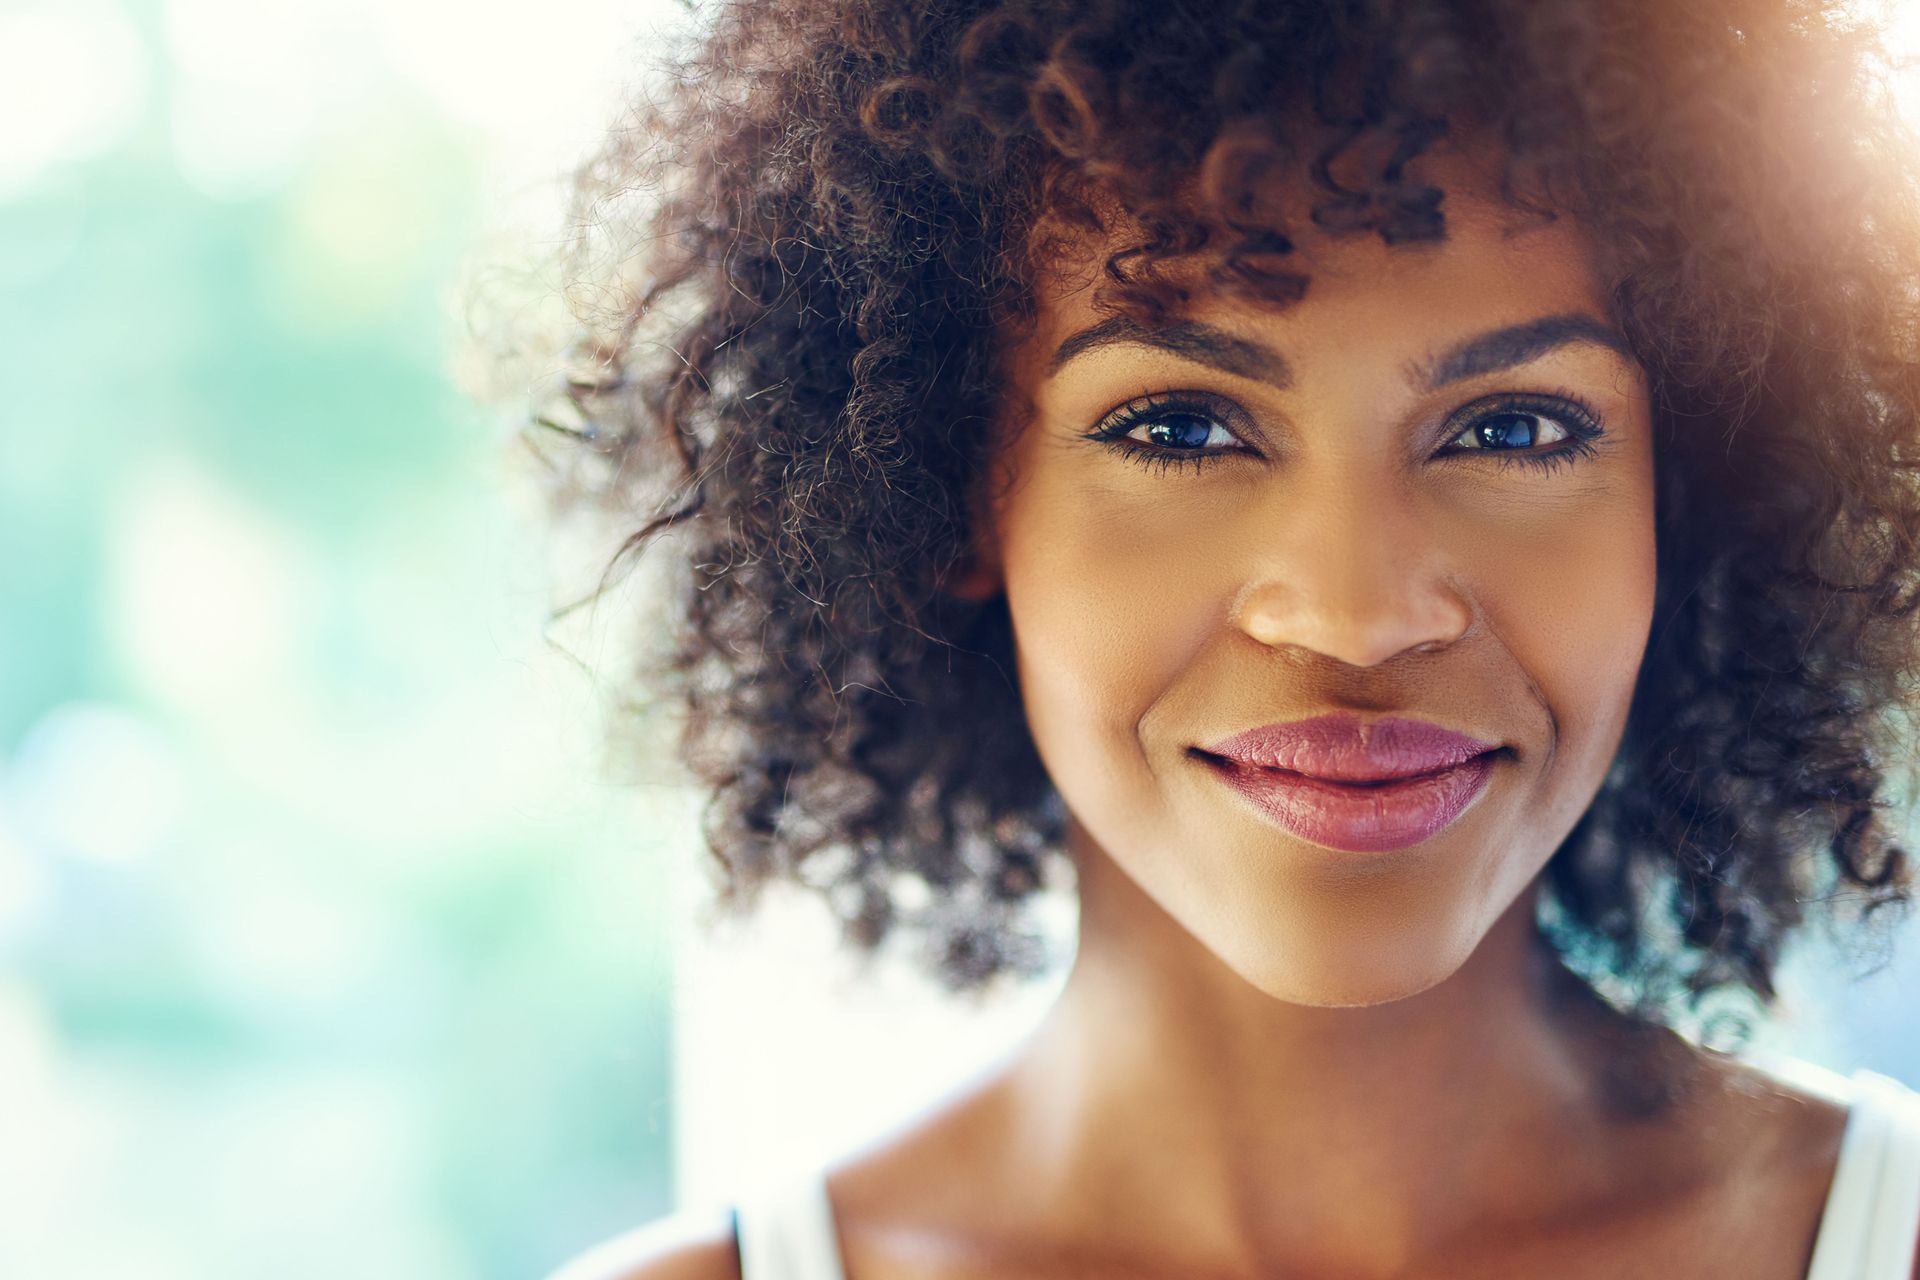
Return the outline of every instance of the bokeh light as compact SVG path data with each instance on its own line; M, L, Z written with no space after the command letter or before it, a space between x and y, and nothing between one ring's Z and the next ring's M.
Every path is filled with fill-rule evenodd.
M447 367L465 323L459 285L474 248L558 215L565 171L602 126L668 7L577 0L493 13L445 3L27 0L0 8L0 285L10 396L0 429L0 921L0 1275L40 1277L535 1277L590 1240L665 1210L671 1190L669 852L688 843L681 797L616 785L595 736L607 691L549 632L548 536L510 474L504 429L463 398Z

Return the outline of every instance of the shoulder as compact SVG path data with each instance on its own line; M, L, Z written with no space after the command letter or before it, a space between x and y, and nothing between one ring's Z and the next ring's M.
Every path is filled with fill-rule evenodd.
M741 1280L741 1271L731 1224L726 1210L698 1212L680 1211L633 1229L590 1248L547 1275L544 1280Z
M1869 1107L1889 1123L1895 1150L1903 1154L1885 1165L1878 1211L1893 1214L1894 1229L1913 1240L1911 1256L1904 1268L1916 1280L1920 1280L1920 1092L1903 1079L1877 1071L1856 1072L1850 1077L1794 1059L1772 1058L1765 1063L1767 1077L1797 1086L1794 1091L1802 1100L1813 1094L1822 1108L1837 1105L1844 1125L1854 1108ZM1837 1147L1840 1134L1834 1134L1830 1144Z

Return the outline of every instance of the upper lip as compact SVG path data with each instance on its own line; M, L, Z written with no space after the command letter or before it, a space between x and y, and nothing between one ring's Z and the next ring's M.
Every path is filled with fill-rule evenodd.
M1332 781L1365 782L1417 776L1445 770L1497 749L1499 745L1425 721L1396 716L1369 720L1347 713L1333 713L1291 722L1270 724L1235 733L1204 750L1248 764L1308 775Z

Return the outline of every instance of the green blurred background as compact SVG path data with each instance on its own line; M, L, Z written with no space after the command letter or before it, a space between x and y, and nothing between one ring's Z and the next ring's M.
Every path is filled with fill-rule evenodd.
M491 10L432 0L0 0L0 369L0 856L0 1276L222 1280L245 1277L535 1277L589 1242L669 1208L676 1136L668 851L691 849L687 798L606 768L595 734L611 692L590 632L559 653L546 626L555 548L516 478L508 433L454 386L475 262L552 235L562 174L592 141L670 14L663 3L569 0ZM1804 1013L1780 1043L1842 1069L1868 1064L1920 1084L1915 946L1888 971L1851 987L1815 956L1788 983ZM713 1043L684 1060L721 1062Z
M472 256L557 209L556 177L602 123L650 6L566 1L487 13L435 0L291 4L266 0L0 0L0 359L9 391L0 414L0 1069L0 1274L9 1277L533 1277L592 1239L664 1209L670 1196L666 944L660 852L680 813L600 777L591 724L604 690L546 643L548 547L511 477L506 429L463 400L448 371L466 321L460 285Z

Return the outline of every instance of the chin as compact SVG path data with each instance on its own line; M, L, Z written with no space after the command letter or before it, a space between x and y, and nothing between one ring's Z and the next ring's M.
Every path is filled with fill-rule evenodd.
M1320 902L1312 913L1304 913L1298 899L1284 905L1267 900L1265 910L1233 920L1214 916L1209 936L1197 934L1197 940L1249 984L1275 999L1305 1007L1354 1008L1386 1004L1418 995L1444 983L1462 968L1484 935L1447 910L1440 896L1426 896L1391 904L1360 905Z
M1459 966L1438 964L1429 956L1423 963L1402 965L1383 963L1378 956L1363 958L1350 955L1303 955L1295 951L1252 973L1240 968L1241 977L1272 998L1305 1007L1334 1008L1359 1008L1387 1004L1413 997L1434 988L1458 971Z
M1402 974L1330 974L1320 978L1303 975L1280 975L1279 985L1261 984L1261 989L1270 997L1303 1007L1328 1008L1362 1008L1394 1003L1425 992L1450 976L1450 972L1428 975Z

